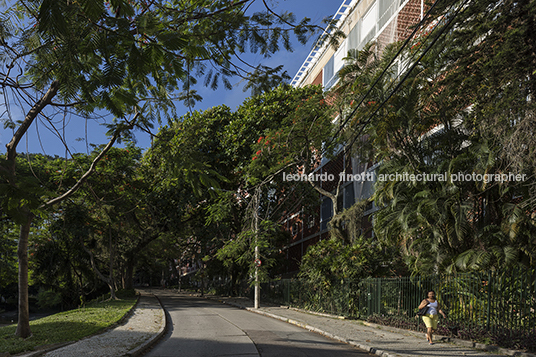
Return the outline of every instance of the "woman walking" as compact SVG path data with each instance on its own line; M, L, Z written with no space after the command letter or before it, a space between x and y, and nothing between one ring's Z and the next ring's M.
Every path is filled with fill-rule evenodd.
M428 308L426 314L422 316L424 322L427 328L427 332L426 334L428 342L433 346L433 332L437 329L438 319L438 313L440 313L445 319L446 317L445 313L441 310L439 302L437 301L435 291L431 290L427 293L427 297L422 301L418 308L421 309L427 306Z

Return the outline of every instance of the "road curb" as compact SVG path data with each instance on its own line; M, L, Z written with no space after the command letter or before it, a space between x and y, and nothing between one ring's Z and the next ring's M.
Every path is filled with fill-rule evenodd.
M168 315L159 297L153 294L152 295L156 298L160 305L163 315L162 323L157 334L153 337L148 339L139 346L127 352L125 356L135 357L140 356L147 350L152 347L166 334L168 325L169 324Z
M372 354L384 357L397 357L399 354L394 354L375 347L362 344L358 341L344 338L312 326L287 318L260 310L248 307L235 303L216 298L211 298L222 303L246 310L292 324L332 339L352 345ZM458 339L450 337L442 336L440 340L463 346L494 353L498 353L509 356L520 357L536 357L535 354L513 350L503 348L465 340ZM362 321L365 326L380 328L396 333L418 335L417 331L401 329L399 328ZM335 318L340 318L339 316L334 315L326 317ZM301 312L308 313L306 310L296 309Z
M245 309L252 312L283 321L316 333L337 341L352 345L361 349L367 352L383 357L398 357L394 354L392 354L377 348L366 345L361 344L353 340L349 340L318 328L307 324L301 323L298 321L277 315L252 308L246 308Z
M131 316L135 308L137 307L140 300L141 294L138 294L136 302L129 311L124 314L120 319L113 324L104 329L93 334L79 339L81 340L64 342L56 344L34 351L29 351L23 352L19 354L13 355L13 357L36 357L41 356L47 353L67 346L91 337L105 333L114 328L122 324L127 318Z
M316 327L305 324L298 321L280 316L275 314L252 308L242 306L242 305L231 302L227 302L220 299L215 298L212 300L216 300L222 303L239 308L262 315L276 319L302 328L321 335L337 341L352 345L361 349L367 352L383 357L397 357L397 355L381 350L381 349L362 344L358 342L353 340L349 340L320 329Z
M331 314L313 311L303 309L294 307L286 306L282 306L280 307L285 308L299 312L310 314L318 316L326 317L343 320L349 319L345 316Z

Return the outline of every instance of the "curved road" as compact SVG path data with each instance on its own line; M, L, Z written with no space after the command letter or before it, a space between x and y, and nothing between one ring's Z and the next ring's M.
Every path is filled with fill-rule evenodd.
M189 296L161 290L157 294L169 314L171 325L166 337L144 356L151 357L182 356L195 357L238 356L243 357L274 356L311 356L326 357L339 356L343 357L372 356L368 353L357 349L351 346L337 342L290 324L284 322L202 298Z

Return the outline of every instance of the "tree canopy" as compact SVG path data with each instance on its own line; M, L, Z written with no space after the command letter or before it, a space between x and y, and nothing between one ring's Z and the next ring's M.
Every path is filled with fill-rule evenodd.
M269 8L257 13L245 14L252 1L123 1L84 0L80 1L19 0L2 12L0 24L0 58L6 69L1 72L5 109L4 126L13 129L14 134L7 146L6 158L0 164L0 173L2 177L3 211L21 225L18 250L20 299L18 336L26 337L30 336L27 296L27 250L29 232L34 217L73 195L95 170L97 164L118 140L131 137L133 128L149 131L155 121L175 117L175 100L183 100L187 107L200 98L192 87L199 78L204 78L205 84L215 87L221 82L229 88L229 77L238 76L246 78L255 72L254 79L263 79L272 84L279 71L262 68L265 74L239 67L240 55L248 50L266 57L282 48L291 50L290 36L296 36L302 43L319 28L304 19L298 23L290 13L279 15ZM17 151L19 143L39 115L56 130L51 117L70 110L83 117L95 115L98 109L116 118L108 124L110 140L70 188L59 187L54 198L46 199L37 188L36 193L17 176ZM20 114L15 115L13 103L17 103L25 118L21 121L15 120Z

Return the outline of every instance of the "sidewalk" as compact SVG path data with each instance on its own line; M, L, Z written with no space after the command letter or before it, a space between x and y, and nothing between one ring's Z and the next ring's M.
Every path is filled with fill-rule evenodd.
M147 349L157 342L160 337L165 333L166 319L164 311L156 296L150 295L150 291L143 291L139 301L129 316L124 323L112 329L100 334L89 337L73 343L69 343L60 348L56 347L51 347L45 350L36 351L17 356L24 357L37 356L56 357L105 356L109 357L122 356L139 356Z
M282 306L282 307L261 305L257 311L253 307L253 302L246 298L235 298L216 296L207 296L208 298L287 322L326 336L330 338L350 344L379 356L390 357L436 356L453 357L467 356L494 357L501 355L529 357L536 357L536 355L513 351L457 339L449 339L445 337L434 335L434 344L430 346L426 339L425 334L406 330L373 324L357 320L349 320L325 314L316 314Z

